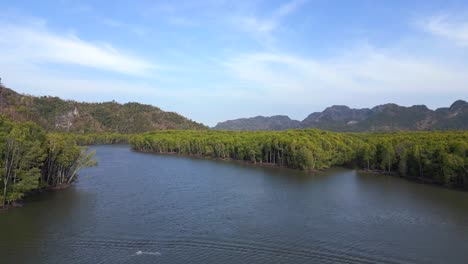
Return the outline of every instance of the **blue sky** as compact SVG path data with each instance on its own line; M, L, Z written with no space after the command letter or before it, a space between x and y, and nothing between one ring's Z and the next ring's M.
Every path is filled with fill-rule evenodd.
M324 0L256 1L203 0L171 1L75 1L68 0L42 1L2 0L0 19L0 75L6 85L20 92L35 95L52 95L80 101L134 101L156 105L165 110L177 112L199 122L212 125L224 120L250 116L283 114L301 120L311 113L335 104L344 104L354 107L371 107L378 104L392 102L404 105L425 104L432 108L447 106L457 99L468 100L468 1L376 1L329 1Z

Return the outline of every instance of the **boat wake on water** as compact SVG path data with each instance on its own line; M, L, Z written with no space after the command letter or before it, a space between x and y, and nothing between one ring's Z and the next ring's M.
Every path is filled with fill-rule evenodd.
M160 256L161 254L162 253L155 251L157 252L147 252L139 250L139 251L136 252L135 255L147 255Z

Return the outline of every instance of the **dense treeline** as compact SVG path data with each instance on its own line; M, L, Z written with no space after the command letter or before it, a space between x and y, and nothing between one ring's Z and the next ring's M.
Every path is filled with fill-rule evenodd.
M336 133L312 129L302 130L249 132L219 131L161 131L132 136L130 142L133 148L140 151L162 153L173 153L225 159L232 159L306 170L321 170L337 165L347 165L369 170L377 170L402 175L400 176L453 187L468 189L468 132L407 132L374 134L370 133Z
M32 122L14 123L0 116L0 208L8 206L20 199L26 194L34 190L52 188L59 188L68 185L73 182L76 178L77 173L81 168L95 165L93 158L94 153L87 153L83 147L78 146L73 138L64 136L59 134L46 134L42 128Z
M356 164L362 168L398 173L401 177L410 178L460 188L468 189L468 132L456 131L458 132L417 132L383 133L375 134L371 133L361 134L355 134L354 136L360 138L363 142L357 151Z
M71 133L56 133L64 137L66 137L71 139L81 146L97 145L104 144L128 144L129 140L132 135L131 134L113 133L91 133L87 134Z
M344 164L348 157L354 153L353 148L359 139L335 133L316 130L292 130L294 131L277 132L273 131L265 132L203 131L165 131L148 133L132 137L130 141L133 147L138 150L162 153L176 153L219 158L226 158L262 163L275 164L279 166L301 169L323 169L335 165Z

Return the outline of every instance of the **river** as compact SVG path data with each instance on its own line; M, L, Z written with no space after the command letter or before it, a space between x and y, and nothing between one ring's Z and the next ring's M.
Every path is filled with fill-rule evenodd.
M349 169L335 168L314 175L304 172L287 169L260 167L236 162L207 160L173 156L136 153L125 145L91 147L97 150L98 166L80 171L80 180L68 189L40 194L27 199L24 207L14 209L0 214L0 263L412 263L468 263L468 193L415 183L394 177L361 173Z

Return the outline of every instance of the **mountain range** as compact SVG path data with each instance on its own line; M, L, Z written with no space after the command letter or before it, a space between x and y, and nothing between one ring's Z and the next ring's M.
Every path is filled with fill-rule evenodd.
M193 121L176 113L164 111L157 107L133 102L121 104L114 101L99 103L90 103L67 100L51 96L34 96L21 94L0 84L0 114L5 116L15 121L33 121L49 131L87 133L109 132L130 133L140 133L154 130L175 129L209 129L205 125ZM219 123L211 129L220 130L281 130L305 128L316 128L325 130L347 132L371 132L423 130L468 130L468 102L461 100L457 100L449 107L440 108L432 110L423 105L416 105L409 107L400 106L396 104L389 104L379 105L372 108L353 109L343 105L335 105L327 108L321 112L314 112L301 121L294 120L285 115L277 115L268 117L260 116L230 120Z
M130 133L139 133L153 130L172 129L209 129L204 125L190 120L176 113L164 111L157 107L138 103L132 103L121 104L114 101L99 103L87 103L61 99L57 97L47 96L35 96L19 94L13 90L0 85L0 113L9 118L15 121L32 121L38 124L48 131L87 133L109 132Z
M321 112L314 112L301 121L290 119L288 116L280 115L268 117L258 116L250 118L242 118L218 123L213 129L218 130L283 130L299 128L315 128L332 131L353 132L358 132L373 131L378 132L389 131L430 130L468 130L468 103L462 100L458 100L449 107L439 108L435 110L431 110L424 105L416 105L409 107L400 106L396 104L389 104L379 105L372 108L353 109L343 105L335 105L327 108Z

